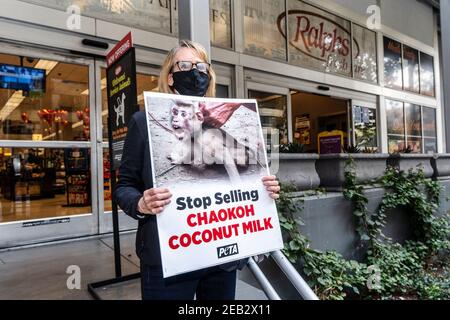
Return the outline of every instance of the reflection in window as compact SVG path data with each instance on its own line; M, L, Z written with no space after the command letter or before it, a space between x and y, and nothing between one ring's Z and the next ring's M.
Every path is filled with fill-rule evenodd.
M67 149L33 148L8 148L0 147L0 222L6 222L46 218L89 213L92 213L91 200L90 149L71 148Z
M407 103L405 103L405 107L406 127L406 135L409 136L421 136L422 131L421 124L421 108L420 106Z
M403 152L405 149L405 141L404 137L388 136L388 149L390 154L399 153Z
M355 132L356 146L363 149L368 149L372 151L377 151L377 128L376 109L369 108L365 107L355 106L353 108L353 115Z
M386 100L387 129L388 133L389 153L402 152L406 150L413 153L433 153L437 151L436 111L433 108L423 107L416 105L389 100ZM400 123L404 122L406 126Z
M427 107L423 107L423 127L424 136L427 137L431 137L436 138L437 134L436 123L436 110L432 108Z
M351 76L351 25L349 21L337 16L300 1L289 1L289 17L288 21L289 25L289 53L290 61L295 64L321 70L327 72ZM280 26L284 27L285 19L280 21Z
M424 138L424 153L427 154L432 154L437 153L437 142L436 138Z
M244 0L242 1L244 8L244 34L245 52L247 53L274 59L286 60L286 42L282 35L278 30L277 24L277 20L280 15L285 12L285 1L259 0Z
M384 71L385 85L388 87L403 90L402 69L402 45L398 42L388 38L384 36Z
M407 145L408 151L409 149L411 153L421 153L422 151L422 139L419 137L409 137L408 135L407 140Z
M388 134L403 135L405 134L404 121L404 115L403 104L404 103L390 100L386 100L386 110L387 122Z
M111 183L110 176L111 178L110 172L109 149L103 149L103 182L104 208L104 212L108 212L112 211L112 196Z
M387 121L388 141L388 145L389 153L394 153L403 151L405 148L405 137L404 114L403 104L404 103L390 100L386 100L386 113Z
M7 140L66 141L73 140L86 141L90 139L90 122L88 66L41 59L4 54L0 54L0 64L11 66L21 66L46 70L45 92L32 92L24 90L15 90L11 85L8 89L0 88L0 117L1 123L0 140ZM9 78L18 79L23 79L20 74L13 72L11 68Z
M170 24L171 19L170 0L148 1L107 0L80 0L76 1L70 0L20 0L22 1L61 10L66 11L69 6L76 5L80 8L82 15L133 27L140 29L158 32L168 34L172 31Z
M210 0L210 27L211 43L216 46L228 48L232 48L231 15L231 0Z
M436 110L432 108L427 107L423 107L422 113L423 115L423 125L424 147L424 153L437 153L437 141L436 114Z
M421 94L435 97L435 86L434 63L434 58L431 56L421 52L420 55L420 90Z
M249 98L257 99L259 112L261 119L261 123L266 140L266 144L269 153L275 148L276 150L279 146L279 144L287 144L288 142L287 104L287 96L249 90Z
M419 54L418 50L416 50L405 45L403 47L403 68L404 90L419 93L420 89L419 84Z
M353 27L353 36L356 43L354 49L355 51L353 55L354 72L354 76L356 79L368 81L375 83L379 82L378 81L377 68L377 48L376 33L368 29L362 27L358 25L354 24Z

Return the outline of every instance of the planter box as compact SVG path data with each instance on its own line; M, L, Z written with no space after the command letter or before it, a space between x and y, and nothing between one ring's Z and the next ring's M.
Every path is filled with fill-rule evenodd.
M437 180L450 180L450 154L435 154L431 160L431 164L433 168L434 172L434 173L433 177Z
M316 170L316 162L320 157L316 154L272 154L271 156L272 168L276 168L274 161L278 161L279 165L278 168L278 172L274 172L281 183L288 184L296 187L297 191L314 190L320 186L320 180Z
M424 172L425 178L429 178L433 177L434 173L433 166L432 168L431 161L434 155L428 154L395 154L390 156L387 162L388 165L398 169L401 171L407 172L411 169L417 171L420 167Z
M320 178L322 187L323 187L330 191L342 191L345 186L345 174L347 162L350 158L350 157L354 159L357 181L358 184L363 185L367 184L368 185L380 177L383 176L386 169L386 161L390 155L387 154L331 154L327 155L321 155L316 165L316 168Z

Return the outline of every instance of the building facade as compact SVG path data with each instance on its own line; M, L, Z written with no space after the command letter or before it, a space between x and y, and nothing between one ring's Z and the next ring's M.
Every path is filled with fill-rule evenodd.
M303 145L305 153L319 153L321 134L340 131L347 146L356 145L371 152L388 153L400 152L441 153L446 151L441 63L437 14L429 4L415 0L209 0L209 16L204 16L204 26L210 30L212 63L218 75L218 96L254 98L259 101L261 119L265 130L276 135L280 143L298 142ZM0 173L1 177L0 216L0 248L40 242L106 233L111 231L107 120L106 80L105 43L110 48L131 30L136 48L138 101L143 108L142 91L157 90L158 74L166 52L178 43L178 2L168 0L21 0L4 0L0 13ZM35 78L33 83L15 84L4 75L9 72L23 72ZM121 214L121 230L133 230L137 224Z

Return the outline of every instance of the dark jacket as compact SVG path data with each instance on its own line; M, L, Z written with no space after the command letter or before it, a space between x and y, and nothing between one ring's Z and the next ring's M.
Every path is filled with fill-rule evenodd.
M128 131L124 146L121 164L119 171L119 177L114 194L119 206L125 213L138 221L138 229L136 239L136 253L145 265L157 266L161 265L160 249L158 236L156 215L143 215L137 211L137 205L144 191L153 187L151 163L150 157L148 137L148 131L145 112L140 111L134 114L128 125ZM221 266L222 269L231 270L245 266L246 259L230 263Z

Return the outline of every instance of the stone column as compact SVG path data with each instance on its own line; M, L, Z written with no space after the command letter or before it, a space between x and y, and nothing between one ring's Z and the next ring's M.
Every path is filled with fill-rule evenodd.
M202 44L205 48L209 57L211 52L210 37L209 0L178 0L179 33L179 39L188 39Z

